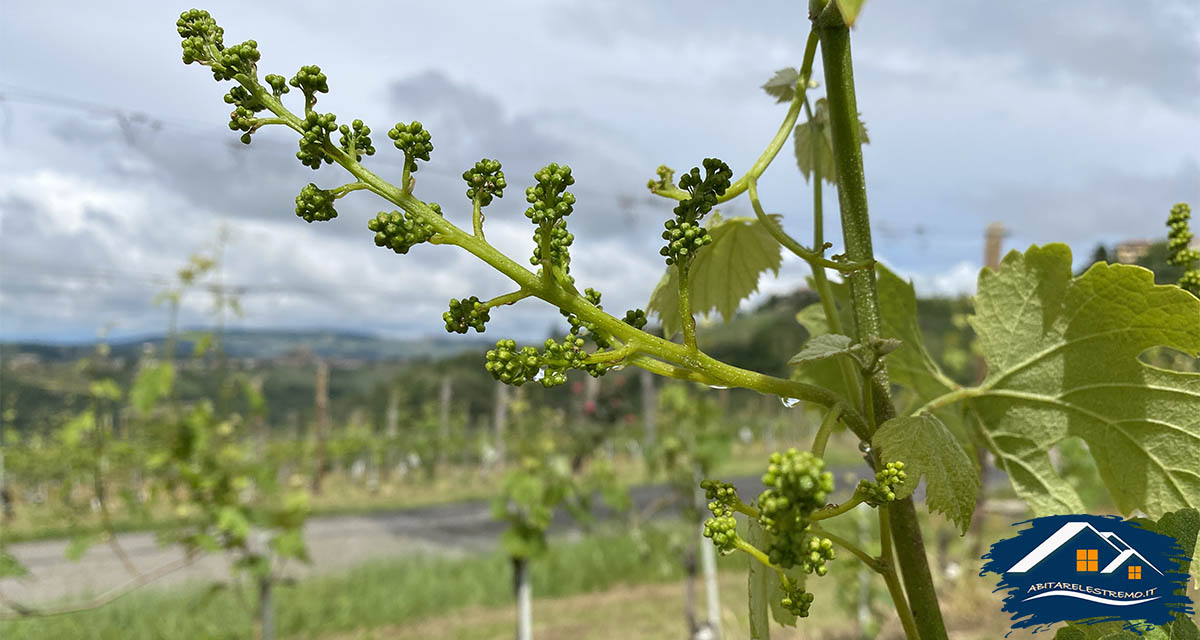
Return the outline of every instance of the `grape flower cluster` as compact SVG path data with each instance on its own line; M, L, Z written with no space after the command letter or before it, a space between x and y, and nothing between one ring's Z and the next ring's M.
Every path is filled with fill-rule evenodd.
M766 530L774 536L774 542L767 551L770 561L781 568L788 569L804 561L805 538L811 513L825 505L827 496L833 491L833 475L824 470L823 460L809 452L791 448L784 452L775 452L770 457L767 471L761 479L767 488L760 495L757 501L760 512L760 522Z
M713 515L704 522L703 529L703 536L711 539L720 553L727 555L735 549L738 539L736 520L733 516L734 506L739 500L736 490L731 484L717 481L705 480L700 485L703 490L708 501L707 507Z
M564 274L569 273L570 256L568 251L575 237L566 229L566 217L572 213L576 197L566 188L576 183L569 166L551 163L534 174L536 184L526 189L526 200L531 205L524 213L537 227L534 236L534 248L530 262L534 265L541 265L545 262L562 268ZM543 255L543 250L548 251L548 256Z
M608 362L588 362L589 354L584 347L585 339L574 333L568 333L561 342L550 338L546 340L540 353L535 347L527 346L518 349L514 340L506 339L498 341L495 348L487 352L485 358L485 368L496 380L515 386L520 386L529 382L538 381L547 388L565 384L567 380L566 371L573 369L583 370L594 377L600 377L613 368Z
M1200 250L1189 248L1193 235L1189 228L1190 208L1187 203L1177 203L1170 211L1167 222L1170 229L1168 243L1168 264L1181 267L1185 269L1178 282L1179 286L1189 291L1195 295L1200 296L1200 268L1197 264L1200 260Z
M895 501L897 497L896 493L906 480L903 461L887 462L884 468L877 472L874 481L861 480L856 491L860 493L867 504L874 507L878 507L890 502Z
M712 516L704 524L704 535L711 539L721 553L727 554L744 544L738 537L734 512L752 513L767 534L767 547L761 550L771 565L781 571L797 568L807 574L826 575L828 571L827 562L836 558L832 540L814 534L810 525L813 512L825 506L827 498L833 490L833 474L824 470L824 461L810 452L793 448L771 454L762 482L766 487L755 502L757 510L741 503L733 486L727 483L709 480L701 482ZM783 574L781 605L796 616L804 617L808 615L814 596L805 590L802 583Z
M224 100L233 107L228 125L247 143L258 129L266 125L294 126L299 132L297 160L314 171L326 164L358 162L376 152L370 127L358 118L340 126L335 114L316 111L318 95L329 93L329 79L318 65L302 66L291 78L269 73L259 82L257 65L261 57L255 40L226 47L223 30L207 11L183 11L177 22L185 64L207 65L218 81L235 81ZM584 345L588 339L599 349L608 349L614 341L594 323L568 311L569 333L561 340L547 340L542 348L519 347L512 341L501 341L488 353L486 367L499 380L518 385L537 380L547 387L565 383L567 370L579 369L597 377L620 365L618 360L593 359ZM532 262L547 271L544 275L577 296L570 270L569 249L575 239L565 225L577 198L567 189L576 182L569 166L551 163L534 174L535 184L525 191L529 208L524 213L536 225ZM380 212L367 223L377 245L405 255L417 244L438 240L439 218L444 214L436 203L424 203L427 208L403 206L401 211ZM398 122L388 130L388 137L405 158L403 193L411 196L419 161L429 161L433 148L431 133L418 121ZM463 173L467 197L474 206L476 230L482 221L481 209L502 197L507 184L500 161L484 158ZM364 188L362 181L327 190L309 182L295 199L295 214L307 222L328 221L339 216L334 202L349 192ZM452 300L443 317L448 332L482 331L490 318L490 305L474 296ZM698 170L681 183L693 193L697 206L688 205L692 217L702 216L711 197L704 194L721 187L722 168L706 163L711 175L701 181ZM294 116L281 110L280 99L294 89L303 95L304 111ZM626 312L625 323L640 329L646 325L645 311L637 309ZM600 309L600 293L590 288L580 297ZM262 111L272 111L277 117L259 118ZM668 169L664 179L674 178Z
M419 169L416 160L429 161L433 146L431 140L431 133L423 127L422 123L417 120L407 124L398 123L388 131L388 137L394 141L394 146L405 154L406 168L411 172L415 172Z
M377 246L390 248L398 254L406 254L413 246L429 240L435 233L434 229L415 215L398 211L382 212L368 222L368 228L375 233L375 242ZM427 204L438 216L442 215L441 208L436 202Z
M507 186L500 161L485 158L477 162L474 167L465 171L462 175L468 186L466 193L467 198L473 202L478 202L480 207L487 207L492 201L493 197L503 197L503 189Z
M371 156L376 152L370 137L370 127L364 124L362 120L355 119L350 126L342 124L339 129L341 135L339 142L343 152L354 157L356 161L361 161L363 155Z
M463 299L451 299L449 303L449 310L443 314L446 330L452 333L466 334L472 328L481 333L485 331L485 325L490 319L489 307L475 296Z
M313 183L310 183L304 187L296 198L296 215L310 223L317 221L327 221L337 217L337 212L333 206L336 196L332 191L322 189Z
M727 164L717 158L707 158L702 162L705 174L702 179L700 169L696 166L679 178L679 188L688 193L689 197L682 200L674 209L675 217L666 221L662 238L669 243L660 250L660 254L666 258L666 264L670 265L688 261L698 249L711 243L713 238L701 223L702 218L714 208L720 196L724 194L731 185L732 171ZM660 168L660 179L669 175Z

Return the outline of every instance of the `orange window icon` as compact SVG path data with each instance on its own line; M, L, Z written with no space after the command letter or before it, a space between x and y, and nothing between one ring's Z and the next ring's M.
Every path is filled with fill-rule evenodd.
M1094 549L1078 549L1076 552L1076 567L1078 572L1096 572L1099 570L1098 565L1098 550Z
M1128 566L1128 578L1132 580L1140 580L1142 576L1142 568L1139 564L1134 566Z

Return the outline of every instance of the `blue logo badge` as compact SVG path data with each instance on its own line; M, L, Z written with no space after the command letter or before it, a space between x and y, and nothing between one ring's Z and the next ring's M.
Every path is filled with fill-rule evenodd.
M1176 612L1191 615L1191 601L1185 594L1189 557L1175 539L1113 516L1069 515L1043 517L1019 523L1029 525L1016 535L992 545L980 574L993 573L1002 577L996 591L1007 590L1002 610L1012 614L1012 629L1034 626L1043 629L1055 622L1078 622L1126 621L1128 629L1141 632L1146 623L1157 625L1170 622Z

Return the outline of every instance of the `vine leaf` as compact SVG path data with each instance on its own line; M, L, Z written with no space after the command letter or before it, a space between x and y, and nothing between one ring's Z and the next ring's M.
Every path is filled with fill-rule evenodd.
M773 77L760 87L769 94L777 99L777 103L783 103L790 102L795 95L796 86L800 79L800 74L794 67L787 67L777 71Z
M865 3L865 0L836 0L836 5L846 25L850 27L854 26L858 15L861 11L862 7Z
M901 415L908 415L928 401L958 388L957 384L947 376L928 352L918 321L916 295L912 285L881 264L877 264L877 290L880 304L881 322L881 333L886 344L900 343L887 356L887 364L891 381L905 388L912 393L897 398ZM794 372L793 378L822 386L848 397L840 372L834 363L812 363ZM797 321L814 336L830 332L820 303L808 306L797 314ZM934 412L950 430L965 442L967 438L960 411L948 406ZM848 286L830 283L839 307L844 311L850 307ZM840 317L847 331L853 331L853 318L844 312Z
M900 407L900 415L909 415L926 402L958 388L957 384L946 375L927 350L919 324L915 291L913 285L882 265L877 265L877 288L881 313L881 331L884 337L901 340L901 346L886 358L891 381L911 391L906 406ZM943 408L935 412L945 425L963 441L967 439L960 412L954 408Z
M793 133L794 151L798 167L807 181L811 179L814 170L819 177L828 183L836 186L836 174L832 148L832 142L826 99L821 97L814 105L811 119L798 125ZM869 138L865 124L860 118L860 140L862 144L869 144Z
M1178 508L1200 506L1200 374L1159 368L1143 363L1138 357L1151 347L1168 347L1194 356L1200 352L1200 300L1174 285L1154 285L1152 271L1132 265L1098 263L1073 279L1070 248L1058 243L1007 254L998 272L986 269L980 274L975 315L971 319L990 372L972 403L980 418L983 434L1017 492L1038 515L1081 512L1085 509L1075 490L1054 471L1048 453L1058 442L1072 435L1085 440L1103 481L1122 514L1139 509L1154 518Z
M0 578L19 577L27 575L28 571L23 565L15 556L0 548Z
M850 393L838 362L831 360L810 362L806 366L792 368L791 379L816 385L839 394L853 405L860 399ZM796 314L796 320L807 332L810 340L814 337L832 333L822 303L815 303L803 309ZM842 330L849 334L854 332L853 318L850 313L848 284L829 281L828 285L834 294L833 306L838 315ZM816 283L809 277L808 282L810 289L816 290Z
M144 367L138 373L129 393L130 402L137 412L144 414L151 410L159 400L170 394L174 381L174 368L169 362L162 362L157 364Z
M789 365L798 366L842 356L852 358L855 364L865 371L871 370L875 366L879 359L898 348L902 344L899 340L883 338L875 340L873 348L860 343L855 344L849 336L827 333L811 337L801 350L788 361Z
M732 317L741 301L756 291L761 274L769 270L777 274L782 261L781 247L756 218L745 217L723 218L716 212L708 217L705 225L713 239L710 245L697 252L688 270L693 314L706 314L715 310L727 321ZM678 272L675 265L670 265L654 290L647 306L647 313L656 313L661 321L664 336L670 338L681 330L678 295Z
M770 635L768 610L771 596L771 574L775 573L756 559L746 554L749 565L748 576L749 631L751 640L769 640ZM748 542L761 549L766 548L765 541L765 532L757 521L753 520L749 522Z
M970 523L980 488L980 482L978 470L957 439L936 416L927 413L917 417L900 417L889 420L879 427L872 439L872 446L880 451L881 459L888 462L899 460L904 462L907 480L897 493L897 498L902 499L911 495L921 477L926 481L926 504L930 510L942 513L965 532Z
M781 604L784 593L779 573L775 570L765 566L756 559L747 555L749 566L748 574L750 625L751 639L769 640L769 620L766 613L769 609L772 618L781 626L796 626L797 618ZM765 531L757 520L750 519L747 533L747 542L760 549L770 548L771 534ZM797 571L788 573L790 579L800 585L804 584L805 574Z
M1173 622L1145 630L1139 635L1125 628L1129 624L1124 621L1107 621L1088 624L1069 623L1057 631L1054 640L1200 640L1200 630L1190 618L1181 613L1176 613ZM1188 508L1165 514L1157 521L1142 519L1135 520L1147 529L1176 538L1185 556L1193 556L1200 525L1200 513L1196 509Z

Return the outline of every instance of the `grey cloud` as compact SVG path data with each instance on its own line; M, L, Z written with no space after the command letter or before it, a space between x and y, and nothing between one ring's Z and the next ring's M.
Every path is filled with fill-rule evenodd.
M862 29L906 48L931 45L946 55L982 57L1000 71L1004 62L1014 63L1018 73L1045 83L1078 85L1085 88L1102 90L1139 89L1176 108L1195 109L1200 98L1200 10L1193 4L1178 0L1134 3L1074 1L1049 3L1007 3L1004 11L996 11L995 3L984 0L946 0L936 3L878 3L868 6Z
M1166 212L1178 201L1200 202L1200 167L1192 161L1172 173L1145 175L1122 171L1096 172L1080 182L1069 184L1014 184L998 185L984 194L964 200L964 205L994 219L1004 221L1010 231L1012 248L1023 249L1029 244L1059 241L1071 243L1078 258L1083 258L1097 241L1113 242L1131 239L1166 239Z
M1015 73L1037 83L1074 86L1102 91L1134 88L1180 110L1200 107L1200 7L1186 0L1128 3L1075 0L1068 2L1011 2L1000 5L990 0L942 0L934 2L869 2L860 17L856 38L871 56L919 52L925 65L965 61L985 74ZM723 43L747 37L790 49L798 58L808 29L807 3L788 2L755 3L756 12L732 20L725 6L715 11L685 0L649 3L626 1L620 11L611 6L580 2L558 16L555 26L575 38L583 38L605 46L638 46L638 42L672 42L679 46ZM663 69L663 75L677 77L690 75L686 69ZM722 77L720 83L736 78Z

